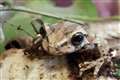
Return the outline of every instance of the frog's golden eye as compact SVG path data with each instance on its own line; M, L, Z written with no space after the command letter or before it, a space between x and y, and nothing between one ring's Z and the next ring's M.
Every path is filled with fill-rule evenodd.
M84 34L80 32L78 32L72 36L71 41L72 45L77 46L78 46L83 42L84 38Z

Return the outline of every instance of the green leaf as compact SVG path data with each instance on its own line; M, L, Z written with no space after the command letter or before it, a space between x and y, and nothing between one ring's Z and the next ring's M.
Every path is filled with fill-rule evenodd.
M97 17L97 13L95 7L92 3L91 0L74 0L74 4L72 6L68 7L61 7L63 8L55 6L53 2L50 0L33 0L35 1L30 1L30 2L27 6L27 7L37 11L43 12L56 15L57 16L64 17L70 19L84 20L88 20L89 18L89 20L93 18L93 19Z

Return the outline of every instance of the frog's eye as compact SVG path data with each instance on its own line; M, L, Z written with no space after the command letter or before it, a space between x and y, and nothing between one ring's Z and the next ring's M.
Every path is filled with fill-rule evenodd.
M80 32L78 32L72 36L71 41L72 45L77 46L78 46L83 42L84 38L84 34Z

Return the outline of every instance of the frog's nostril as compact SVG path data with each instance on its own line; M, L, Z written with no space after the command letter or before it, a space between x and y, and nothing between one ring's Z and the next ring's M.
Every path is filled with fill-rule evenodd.
M84 38L84 34L80 32L79 32L75 34L74 34L71 39L71 42L74 46L78 46L79 45L83 42Z

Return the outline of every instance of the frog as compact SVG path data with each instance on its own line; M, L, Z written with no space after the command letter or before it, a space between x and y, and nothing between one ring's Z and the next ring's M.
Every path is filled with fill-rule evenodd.
M108 53L108 51L109 47L107 46L105 41L101 41L102 43L97 42L97 41L97 39L95 39L96 41L93 41L91 44L88 38L90 37L85 29L85 28L89 26L85 24L78 24L65 21L61 21L55 24L49 26L43 23L44 22L40 19L36 19L35 21L39 22L41 25L41 27L38 32L37 30L33 24L32 22L33 27L35 30L37 34L36 38L34 38L32 47L28 48L30 49L25 49L25 53L28 53L32 55L37 55L37 57L40 56L38 57L48 54L46 55L59 56L66 56L68 54L73 54L75 52L85 50L94 49L92 48L98 47L100 53L97 55L101 55L100 56L97 60L89 61L89 62L84 61L84 63L78 63L79 68L79 72L80 71L78 75L81 77L83 73L87 70L91 69L91 68L95 67L94 75L97 76L98 73L105 60L109 58ZM81 65L87 65L87 67L81 67ZM34 51L38 54L32 54L30 53L34 53ZM39 52L43 52L44 53L39 53ZM97 47L96 45L98 43ZM79 52L78 54L80 54ZM101 40L98 40L99 41Z
M81 77L85 71L86 71L92 68L95 68L93 75L96 77L97 77L101 67L104 63L110 61L111 59L112 58L108 55L109 47L106 42L105 40L100 40L96 38L95 39L93 42L90 42L89 39L90 35L88 35L87 31L84 29L89 26L85 24L79 24L63 21L61 21L55 24L49 26L44 24L40 19L35 20L41 24L41 27L39 31L36 30L35 27L34 28L37 34L36 38L33 41L33 45L30 49L26 49L25 52L32 53L35 51L37 51L38 52L37 56L42 55L39 52L43 52L42 56L46 54L48 55L57 56L65 56L69 54L75 54L74 52L85 50L85 51L91 49L95 48L96 46L98 49L99 54L95 54L101 56L95 60L89 61L85 61L82 63L78 63L79 70L79 74L78 72L77 77ZM87 67L82 67L82 65L86 66ZM71 64L73 62L71 62L67 64ZM77 53L80 55L81 55L81 53ZM31 25L35 26L33 24ZM101 43L98 42L100 41ZM35 54L30 54L33 55ZM97 46L96 45L97 43Z
M87 38L87 33L84 29L83 27L87 26L84 24L78 24L65 21L61 21L55 24L49 26L44 24L42 20L38 19L34 20L38 22L41 24L41 29L40 27L39 31L36 30L34 25L33 24L32 22L32 24L35 30L37 34L36 39L35 37L33 41L33 45L30 49L26 49L25 52L31 52L36 50L34 49L38 50L37 52L41 51L42 49L43 51L43 52L48 54L51 55L63 55L67 54L72 53L81 49L87 45L89 45L90 44Z

